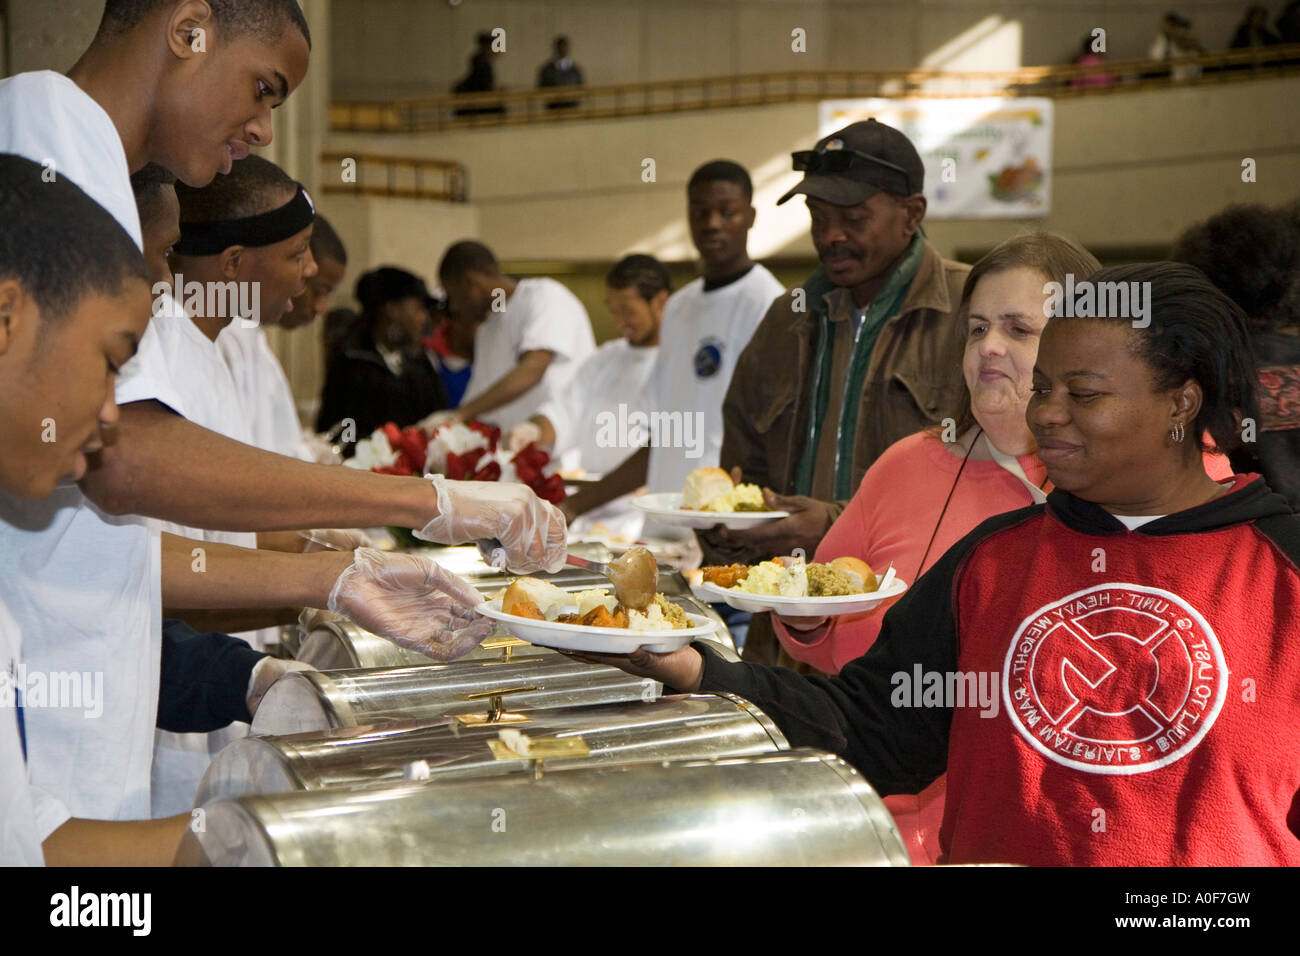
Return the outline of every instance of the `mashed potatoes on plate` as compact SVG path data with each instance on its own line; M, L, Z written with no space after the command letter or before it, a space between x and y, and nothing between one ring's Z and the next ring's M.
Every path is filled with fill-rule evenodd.
M745 579L737 584L734 589L742 592L760 595L777 595L787 597L802 597L808 594L808 583L806 567L802 562L797 562L788 567L774 561L764 561L752 567Z
M704 506L703 510L721 513L748 512L759 512L767 510L760 486L753 484L741 484L734 486L731 490L712 499Z

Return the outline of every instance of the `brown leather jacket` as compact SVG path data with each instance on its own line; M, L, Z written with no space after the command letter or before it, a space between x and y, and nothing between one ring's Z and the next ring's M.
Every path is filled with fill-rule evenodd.
M757 483L784 495L794 493L797 471L807 435L819 311L833 318L846 318L852 306L848 290L831 286L820 267L803 286L776 299L738 360L723 406L724 430L720 465L727 470L739 464L745 481ZM965 387L961 367L964 339L955 315L970 266L944 259L926 242L924 257L897 314L886 321L873 347L857 420L852 479L855 488L871 464L895 441L937 423L956 403ZM816 673L783 653L765 614L753 616L743 658ZM706 564L749 563L772 556L725 548L701 538ZM834 462L817 459L814 471L834 470ZM832 520L842 511L847 502L832 502ZM806 304L804 311L795 310L798 295ZM900 506L905 506L905 491L900 489Z
M723 405L724 431L720 465L726 470L739 464L745 479L784 494L794 493L797 470L807 433L819 311L833 317L851 311L849 291L832 286L819 268L803 286L776 299L739 358ZM873 347L859 411L852 472L854 486L889 445L914 432L938 423L964 389L961 362L964 339L954 316L970 266L944 259L926 242L924 258L897 314L886 321ZM818 459L814 468L820 473L833 468L835 463ZM799 292L807 307L801 312L794 308ZM832 512L837 516L846 502L838 502Z

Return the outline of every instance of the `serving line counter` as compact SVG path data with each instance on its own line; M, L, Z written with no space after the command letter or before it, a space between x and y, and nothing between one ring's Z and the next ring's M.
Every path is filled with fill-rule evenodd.
M318 667L346 667L287 673L264 696L252 726L254 737L234 742L215 758L197 794L206 825L186 838L186 861L215 865L785 865L908 864L907 854L888 811L864 779L840 759L817 751L793 750L771 719L745 700L725 693L663 696L659 683L521 642L500 630L467 658L437 664L332 616L321 614L309 621L297 657ZM719 654L735 659L734 646L720 617L692 596L680 573L660 573L659 589L687 609L717 622ZM444 549L442 557L487 595L508 585L512 578L482 564L475 549ZM605 578L573 567L546 577L569 591L608 585Z
M205 804L202 832L187 832L180 861L203 865L268 866L407 865L908 865L907 854L887 809L864 779L842 759L810 749L743 757L571 767L402 784L384 788L337 789L216 799Z

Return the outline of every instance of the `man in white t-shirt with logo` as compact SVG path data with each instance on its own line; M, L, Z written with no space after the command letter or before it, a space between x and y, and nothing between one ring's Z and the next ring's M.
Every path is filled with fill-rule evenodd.
M519 279L502 275L496 257L483 243L462 240L449 247L439 266L439 278L447 294L449 310L458 315L482 320L476 332L472 373L460 408L430 417L433 422L453 420L491 422L507 432L534 414L549 395L563 393L579 366L596 349L589 318L580 300L560 282L546 277Z
M772 302L784 289L771 273L748 256L747 239L756 215L752 202L752 183L745 169L732 161L718 160L699 166L688 183L688 219L693 241L701 257L702 274L668 299L661 330L659 355L643 395L643 406L660 416L659 434L649 435L649 445L627 459L613 474L568 499L563 507L571 519L644 484L650 493L681 491L692 469L718 465L722 440L722 403L739 355ZM679 529L647 525L656 536L679 536Z

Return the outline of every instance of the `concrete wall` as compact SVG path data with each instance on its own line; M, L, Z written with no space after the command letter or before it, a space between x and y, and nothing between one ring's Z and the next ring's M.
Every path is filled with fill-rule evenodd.
M498 84L513 89L530 88L557 32L570 35L573 55L591 85L741 73L809 69L898 69L924 65L952 69L998 69L1072 61L1082 37L1098 26L1107 30L1107 52L1120 59L1144 56L1165 10L1175 7L1189 17L1206 49L1226 48L1247 4L1198 0L919 0L515 0L469 0L454 8L442 0L334 0L333 15L337 24L333 91L337 97L368 98L445 93L465 72L476 32L504 28L507 50L494 61ZM806 31L806 52L792 51L793 29Z
M64 73L74 64L93 36L103 10L103 0L9 0L8 8L6 72L13 73L49 68Z
M817 136L817 105L795 104L772 107L398 137L342 135L331 138L330 148L394 151L455 158L467 164L482 236L504 259L520 261L610 261L630 251L646 251L674 261L693 257L684 220L684 189L692 169L722 155L747 165L755 181L758 216L750 247L757 256L810 256L806 212L798 200L777 208L774 201L800 177L789 169L789 151L810 146ZM991 246L1019 227L1039 225L1064 231L1097 248L1168 245L1182 228L1232 202L1282 202L1300 194L1300 126L1293 117L1300 80L1289 79L1099 95L1057 101L1055 118L1053 210L1047 219L1016 221L932 221L926 226L934 242L946 252ZM1249 156L1258 162L1258 182L1241 182L1241 160ZM656 182L642 182L642 160L656 159Z

